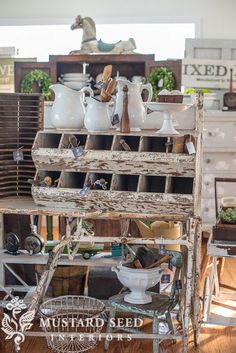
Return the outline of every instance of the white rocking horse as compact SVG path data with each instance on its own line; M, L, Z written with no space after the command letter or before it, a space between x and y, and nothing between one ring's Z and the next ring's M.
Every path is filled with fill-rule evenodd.
M71 30L82 28L83 30L83 34L82 39L81 46L80 50L75 50L70 52L70 54L86 54L90 53L123 54L132 54L134 49L136 49L136 44L134 39L130 38L126 41L120 41L116 43L112 44L104 43L101 39L97 41L96 34L96 28L95 23L92 18L88 17L83 18L80 15L75 18L75 23L71 25Z

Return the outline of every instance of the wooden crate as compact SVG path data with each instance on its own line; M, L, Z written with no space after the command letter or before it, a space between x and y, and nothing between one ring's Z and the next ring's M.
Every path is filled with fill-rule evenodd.
M30 195L31 193L30 184L27 182L28 178L33 178L35 173L35 167L31 155L31 150L37 131L43 127L43 100L41 95L37 94L27 95L29 94L1 93L0 96L0 197ZM20 148L23 152L24 160L20 161L14 161L13 156L13 152Z

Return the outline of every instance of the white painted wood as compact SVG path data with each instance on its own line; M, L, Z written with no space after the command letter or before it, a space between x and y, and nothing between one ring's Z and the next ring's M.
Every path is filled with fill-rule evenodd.
M183 176L188 177L194 177L195 174L194 155L176 154L169 153L143 152L111 151L97 151L91 150L85 151L83 156L75 158L72 152L72 150L68 149L59 150L55 148L41 148L32 151L32 157L37 169L42 170L47 170L91 172L98 171L96 172L133 174Z
M155 129L143 129L140 134L140 132L131 131L129 134L121 133L121 132L114 129L109 129L111 130L100 132L96 132L92 135L108 135L108 136L112 135L125 136L125 135L132 136L151 136L155 137L157 136L156 131ZM188 134L196 136L200 135L199 134L199 132L194 129L191 128L191 129L184 130L186 129L178 129L180 136L183 136ZM76 134L83 135L87 135L88 133L89 132L85 129L81 129L83 130L70 130L62 131L65 133L69 135L78 135ZM38 134L46 134L44 133L57 134L61 132L55 129L46 129L43 131L39 131ZM171 137L173 135L166 135L164 136L169 136Z
M204 149L210 148L214 148L216 152L219 148L232 148L236 143L236 121L227 121L227 119L224 119L226 120L222 122L218 121L205 121L204 127L203 138Z
M235 243L223 242L225 243L217 242L213 242L212 237L213 236L211 236L208 241L208 243L207 252L208 256L219 257L226 257L235 258L236 254L236 245Z
M36 205L33 200L28 198L24 199L9 199L0 200L0 213L13 214L36 215L50 215L54 216L75 217L86 219L128 219L126 218L135 219L152 219L171 221L186 221L188 217L186 215L175 213L169 214L156 212L148 214L143 214L131 212L117 212L119 211L111 212L93 211L91 210L87 212L81 212L81 210L75 209L70 209L59 207L55 208L55 206L48 207L40 206Z
M185 57L188 58L202 59L235 60L236 58L236 39L220 39L210 38L212 39L202 38L192 39L188 38L185 42Z
M219 174L220 173L225 175L229 173L231 173L235 175L236 171L236 151L234 152L221 152L223 153L215 152L205 152L203 156L203 163L204 173L207 174L211 174L211 173L215 174ZM236 146L236 141L235 144Z
M215 212L214 187L214 177L220 177L224 178L231 177L235 177L236 173L236 112L206 111L204 116L203 149L203 168L202 191L202 210L203 228L206 230L211 230L211 227L216 223ZM219 203L222 196L236 196L236 188L228 183L220 183L218 187Z
M202 198L202 214L203 224L204 226L206 222L207 223L211 225L211 228L216 222L215 204L215 199L213 198Z
M236 171L232 171L232 173L229 171L222 171L221 173L215 172L204 174L203 173L202 180L202 187L203 199L213 198L215 197L214 192L214 181L215 177L219 177L223 178L227 176L228 177L235 177ZM221 182L217 187L217 190L220 202L221 197L226 196L235 196L236 198L236 183L235 185L231 183L226 183Z
M184 215L190 215L194 213L193 200L193 196L185 194L170 194L147 192L110 191L100 190L91 190L85 198L80 195L81 189L65 188L52 188L32 186L32 195L34 200L37 205L53 207L58 207L70 209L77 208L81 211L87 211L118 212L127 212L147 214L150 213L162 213L171 214L176 213Z
M76 255L73 261L69 260L66 254L61 255L58 265L71 266L114 266L121 260L113 258L104 258L103 256L109 254L103 252L93 256L87 260L83 259L81 254ZM22 253L16 257L5 253L1 249L0 252L1 260L3 264L13 264L17 263L28 264L46 264L48 260L48 255L46 254L29 255L28 253L22 251Z

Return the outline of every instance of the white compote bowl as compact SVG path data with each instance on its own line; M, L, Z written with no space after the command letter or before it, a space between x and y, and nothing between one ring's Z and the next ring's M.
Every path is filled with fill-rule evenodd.
M120 264L115 267L112 267L112 271L116 272L118 278L122 284L130 289L130 293L125 295L124 300L129 303L138 304L146 304L152 302L152 296L145 292L148 289L156 285L160 281L162 274L163 270L159 267L155 267L150 269L144 269L146 268L141 269L133 268L129 267L124 264Z
M162 112L163 114L163 123L161 129L157 131L158 134L169 135L177 135L180 133L174 128L173 123L173 114L184 111L192 107L192 104L175 103L159 102L144 102L144 105L151 110L154 111Z

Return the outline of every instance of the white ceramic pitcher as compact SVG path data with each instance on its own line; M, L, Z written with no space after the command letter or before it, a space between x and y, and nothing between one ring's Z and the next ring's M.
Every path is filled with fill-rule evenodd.
M110 129L111 125L111 122L109 106L110 102L103 102L96 100L98 99L91 98L87 98L86 100L88 104L86 110L84 122L85 128L90 132L106 131Z
M84 125L85 111L84 99L85 97L85 92L89 92L90 96L93 96L93 90L89 87L85 87L78 91L72 89L64 85L60 84L54 84L49 87L55 92L55 100L52 107L51 114L51 122L53 126L57 129L65 129L69 130L78 129L82 129Z
M136 83L130 82L129 80L117 79L118 82L117 85L118 92L117 90L115 109L114 115L118 114L119 119L121 119L123 108L123 96L124 94L123 89L126 84L128 87L128 111L130 123L131 131L139 131L142 125L146 119L146 111L143 102L141 94L145 88L148 92L147 101L151 101L153 93L151 83L145 84L140 83L142 82Z

